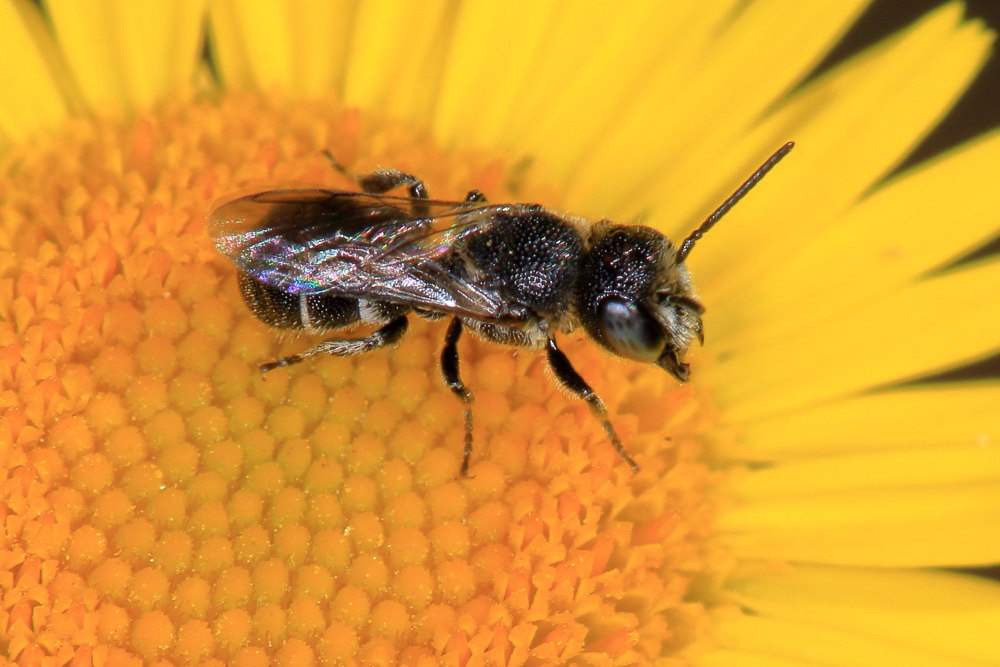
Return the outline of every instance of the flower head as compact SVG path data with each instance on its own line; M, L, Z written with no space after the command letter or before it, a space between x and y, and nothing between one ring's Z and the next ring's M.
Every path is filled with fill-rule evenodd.
M119 661L431 664L607 664L837 660L851 662L997 660L989 632L1000 614L1000 590L982 579L925 568L988 565L1000 558L997 381L936 385L913 381L996 352L998 262L954 263L996 232L989 181L1000 158L1000 140L989 136L898 175L892 170L955 101L984 60L992 38L950 2L898 35L817 78L802 81L865 4L758 2L628 3L613 13L537 7L514 18L492 6L448 3L301 7L220 1L205 16L197 2L82 9L75 3L3 4L8 59L23 65L0 109L6 146L0 172L0 481L0 650L22 664ZM574 365L601 396L640 472L625 466L583 401L559 392L535 354L462 339L462 378L475 393L475 447L468 479L460 477L463 412L435 368L444 324L416 321L397 347L354 358L321 357L260 376L257 364L300 351L319 339L274 334L241 303L235 268L212 247L204 222L214 200L235 191L301 184L355 187L322 153L357 171L391 165L419 175L438 197L458 199L475 187L495 201L534 201L582 215L648 224L679 240L773 149L788 138L800 145L690 256L689 267L705 304L706 347L692 358L692 381L683 387L657 367L614 361L579 333L561 342ZM196 47L205 24L218 77L208 77Z

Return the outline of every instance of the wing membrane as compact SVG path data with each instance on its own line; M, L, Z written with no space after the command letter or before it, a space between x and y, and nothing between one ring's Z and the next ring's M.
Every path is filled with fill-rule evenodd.
M316 294L330 292L369 299L383 299L412 306L486 319L504 317L505 305L495 291L458 276L448 251L465 235L490 224L492 212L509 211L517 205L496 205L438 200L418 200L421 216L414 216L414 202L411 198L322 189L271 190L232 200L215 209L210 219L210 232L218 248L243 271L261 282L295 294Z

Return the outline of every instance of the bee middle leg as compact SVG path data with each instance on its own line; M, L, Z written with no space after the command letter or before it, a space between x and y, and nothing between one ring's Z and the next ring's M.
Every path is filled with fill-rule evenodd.
M335 339L325 341L301 353L285 357L260 365L260 372L267 372L276 368L293 365L313 356L325 354L344 357L367 353L397 342L406 332L409 322L404 314L396 317L380 328L365 337L356 339Z
M624 448L610 420L604 403L573 367L568 358L559 348L553 338L549 338L546 347L548 362L554 374L563 386L588 403L591 412L600 422L613 446L621 457L635 472L639 471L639 466Z
M461 477L467 477L472 450L473 439L472 430L473 424L472 407L474 397L461 380L459 372L459 359L457 346L462 330L462 321L456 316L449 325L440 359L441 368L446 383L453 393L463 402L465 434L463 457L460 470Z

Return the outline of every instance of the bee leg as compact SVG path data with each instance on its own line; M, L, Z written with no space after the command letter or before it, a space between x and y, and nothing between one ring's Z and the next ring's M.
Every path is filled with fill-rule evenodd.
M613 446L621 457L635 472L639 471L639 466L624 448L608 417L607 411L604 403L573 367L566 355L559 349L554 339L549 337L546 350L549 364L556 377L565 387L588 403L592 414L600 421Z
M443 375L446 383L451 390L464 404L465 440L463 456L460 472L462 477L467 477L472 449L472 404L474 400L473 394L466 387L459 376L459 359L457 346L462 330L462 321L457 317L452 319L447 331L445 341L440 360Z
M264 372L298 363L310 357L323 354L338 356L351 356L367 353L397 342L407 330L408 322L405 315L395 318L366 337L358 339L337 339L325 341L303 352L260 365L260 371Z
M429 198L424 182L414 176L396 169L383 168L358 177L357 180L362 189L368 194L383 194L403 185L408 186L408 192L412 201L413 215L423 217L429 216L429 208L420 201Z
M412 175L393 168L381 168L367 174L357 175L338 162L331 152L326 150L322 152L330 162L334 169L356 181L363 191L370 194L383 194L403 185L407 185L409 196L416 200L424 200L429 197L423 181ZM414 201L413 207L415 215L426 216L429 212L427 207Z
M426 189L422 181L414 176L396 169L388 168L381 168L367 174L358 175L338 161L329 150L324 150L323 154L335 170L357 182L364 192L371 194L383 194L402 185L410 185L409 193L412 198L423 199L429 198Z
M410 197L416 199L427 199L428 195L425 185L421 180L414 176L396 169L388 168L381 168L367 174L361 175L357 179L359 184L365 192L372 194L383 194L403 185L407 185Z
M483 203L487 201L486 197L481 191L473 189L469 191L466 196L465 202L470 203Z
M323 155L334 169L340 173L354 180L356 180L352 172L335 158L331 151L325 149L322 152Z

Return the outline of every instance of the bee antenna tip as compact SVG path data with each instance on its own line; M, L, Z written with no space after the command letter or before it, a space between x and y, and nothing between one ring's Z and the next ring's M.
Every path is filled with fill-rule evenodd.
M676 255L675 264L681 264L690 253L696 242L742 199L769 171L789 153L794 146L794 142L789 141L777 150L745 181L698 227L683 241Z

